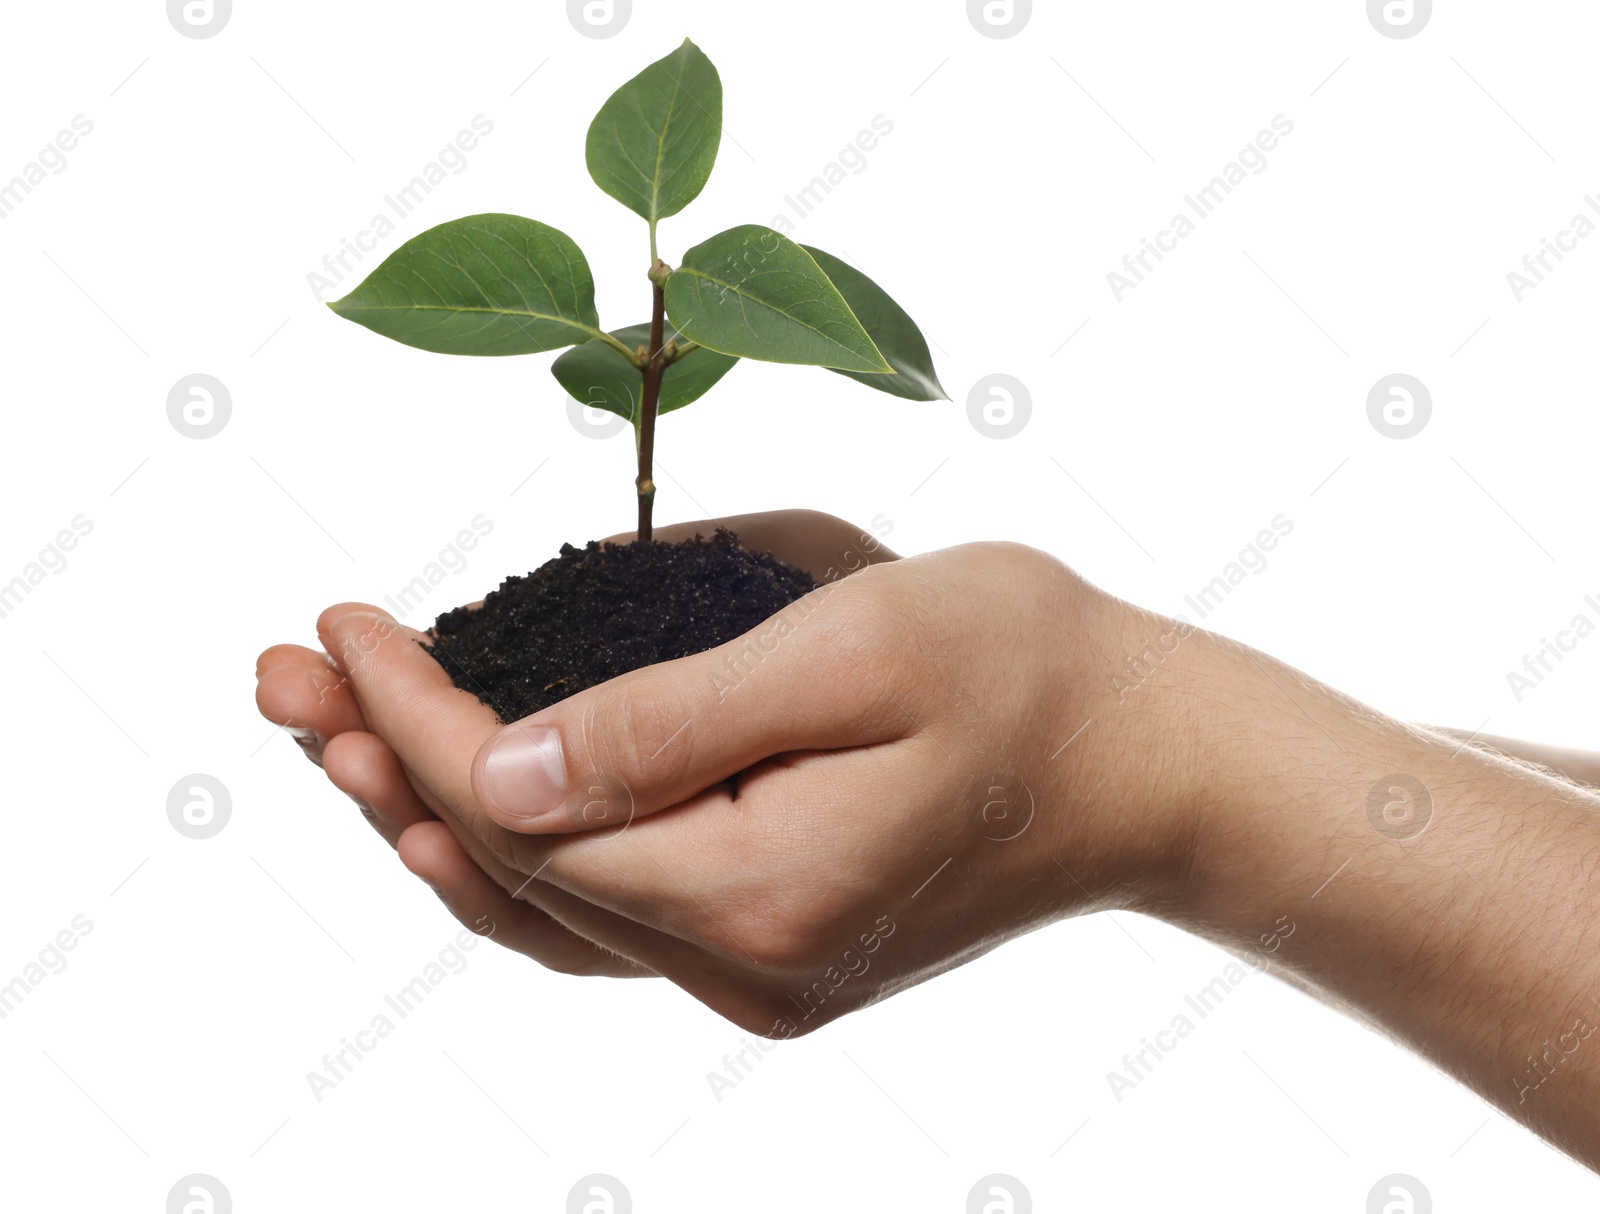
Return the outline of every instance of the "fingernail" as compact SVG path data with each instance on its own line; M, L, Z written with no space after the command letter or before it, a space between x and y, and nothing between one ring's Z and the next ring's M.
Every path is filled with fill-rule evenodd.
M517 724L506 729L492 743L481 760L479 790L494 810L507 817L529 822L555 810L563 801L566 779L559 732L550 726Z
M284 730L311 760L321 767L321 755L327 741L312 729L285 725Z

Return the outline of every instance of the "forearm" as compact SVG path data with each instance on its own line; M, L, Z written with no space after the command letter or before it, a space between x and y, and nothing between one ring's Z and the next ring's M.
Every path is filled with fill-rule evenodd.
M1398 1038L1590 1166L1600 1167L1600 977L1592 901L1600 889L1600 796L1526 766L1380 716L1259 655L1207 637L1199 659L1213 665L1206 682L1221 689L1206 735L1220 739L1207 756L1214 792L1198 809L1191 888L1172 918L1226 946L1268 958L1304 984Z

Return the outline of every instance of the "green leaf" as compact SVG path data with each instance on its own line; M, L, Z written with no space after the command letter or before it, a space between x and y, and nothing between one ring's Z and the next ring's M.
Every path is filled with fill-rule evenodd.
M615 92L600 109L587 132L586 157L589 172L601 189L651 223L681 211L702 191L715 163L722 130L722 87L716 68L698 47L687 39L675 52L654 63Z
M541 223L513 215L483 214L441 224L409 240L387 258L350 294L327 305L336 313L403 344L439 353L491 356L536 353L584 341L599 334L592 275L582 252L566 234Z
M809 253L773 230L757 225L745 225L720 233L685 253L682 265L668 277L665 288L666 312L683 336L725 354L773 362L823 366L857 372L894 373L840 293Z
M882 288L858 270L828 253L810 246L801 246L809 253L834 284L886 360L896 370L897 375L865 374L834 368L830 369L891 395L917 401L948 400L933 366L927 343L913 320Z
M634 424L642 386L642 373L610 345L597 338L565 352L552 365L551 371L570 395L582 404L611 411ZM666 367L658 407L658 415L686 406L707 392L734 366L738 359L703 347ZM649 323L618 329L611 334L631 350L649 344ZM679 340L680 335L668 325L663 339L667 341Z

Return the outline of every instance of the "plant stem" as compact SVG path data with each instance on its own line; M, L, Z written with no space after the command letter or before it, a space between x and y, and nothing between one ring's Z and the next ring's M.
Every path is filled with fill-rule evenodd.
M638 475L636 481L638 500L637 540L647 542L652 539L652 512L655 487L653 480L653 452L655 428L662 380L666 369L664 342L665 323L663 275L657 271L664 266L657 260L652 268L652 310L647 362L643 368L643 385L638 423Z

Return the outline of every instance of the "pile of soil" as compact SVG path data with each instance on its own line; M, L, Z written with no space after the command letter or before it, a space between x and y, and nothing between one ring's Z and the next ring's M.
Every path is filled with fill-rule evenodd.
M525 577L511 576L476 609L458 608L437 618L430 651L459 688L473 693L507 724L585 689L641 667L702 652L742 635L815 587L813 577L766 554L747 551L730 531L719 528L713 536L674 543L654 542L607 546L591 541L582 549L563 544L560 555Z

